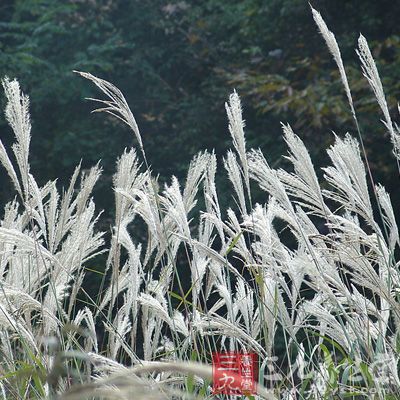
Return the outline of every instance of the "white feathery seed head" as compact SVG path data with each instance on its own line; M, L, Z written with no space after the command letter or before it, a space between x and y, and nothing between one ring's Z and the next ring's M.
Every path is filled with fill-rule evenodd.
M353 115L355 118L355 112L351 92L342 59L340 50L336 40L335 36L328 28L320 13L312 7L311 8L314 20L318 27L321 34L325 41L327 46L333 57L338 67L343 85L345 89L346 95Z
M249 173L247 160L246 153L246 143L245 139L244 130L245 123L242 117L242 109L241 102L239 96L235 90L229 97L229 103L226 103L225 106L229 122L229 129L233 142L235 148L238 154L240 161L242 165L245 183L248 191L250 194L249 179Z
M131 128L139 144L140 148L143 153L143 145L138 126L134 117L122 92L114 85L107 81L85 72L74 71L83 77L91 81L107 96L109 100L89 99L102 104L105 106L94 110L94 112L106 112L121 120Z
M393 151L398 160L400 157L400 135L394 128L390 114L382 84L376 64L369 47L366 39L361 33L358 40L358 48L356 52L361 62L362 70L372 89L384 116L384 124L388 130L391 136L392 143L394 147Z

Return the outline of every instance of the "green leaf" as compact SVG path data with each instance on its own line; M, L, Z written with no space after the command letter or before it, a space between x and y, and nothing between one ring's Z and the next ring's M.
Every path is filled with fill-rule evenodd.
M225 256L226 256L230 253L237 243L243 233L243 231L242 231L235 237L234 237L227 250Z

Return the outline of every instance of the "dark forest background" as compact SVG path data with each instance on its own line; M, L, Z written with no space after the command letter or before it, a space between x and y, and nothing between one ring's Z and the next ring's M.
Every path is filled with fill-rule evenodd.
M166 182L173 173L182 179L192 156L202 149L213 149L222 157L230 145L224 103L235 87L243 100L248 146L261 147L273 166L285 166L284 148L279 121L291 123L295 132L304 139L317 165L325 165L325 149L333 140L332 130L341 135L348 131L355 134L354 126L335 65L313 21L308 2L304 0L214 0L192 1L130 0L0 0L0 75L18 78L25 92L30 95L33 132L31 159L32 169L40 184L57 177L60 186L65 186L80 159L84 168L92 167L100 158L104 173L95 193L97 208L105 210L102 229L110 230L113 214L112 176L116 159L126 147L136 146L135 139L125 126L104 114L89 114L94 105L83 99L99 95L91 84L74 74L73 70L86 71L113 82L124 92L139 125L147 155L154 171ZM376 177L392 194L399 182L388 134L380 121L379 109L360 71L354 49L360 31L366 36L376 58L394 120L398 120L397 104L400 88L400 43L399 28L400 2L391 0L313 0L312 5L321 12L331 30L335 33L341 48L372 169ZM15 196L4 170L0 175L0 204ZM13 140L4 118L0 117L0 138L7 146ZM220 193L223 202L229 202L228 184L221 180ZM398 208L400 198L393 198Z

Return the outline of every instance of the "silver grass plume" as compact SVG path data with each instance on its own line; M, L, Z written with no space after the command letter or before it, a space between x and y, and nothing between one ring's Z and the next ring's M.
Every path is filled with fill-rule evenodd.
M386 225L389 231L389 247L393 253L396 244L400 244L399 237L398 227L395 215L391 201L389 193L386 192L385 188L381 185L377 185L376 191L381 208L383 212L383 218Z
M127 231L127 227L134 219L136 214L134 204L118 191L129 192L142 184L145 179L145 174L140 174L140 166L135 149L125 150L117 162L117 171L113 178L113 186L115 194L115 223L111 242L111 246L106 264L106 273L112 265L112 271L111 284L106 292L108 300L104 303L104 297L101 309L112 297L116 298L121 291L125 289L120 287L122 274L125 269L120 271L121 245L127 249L130 255L135 254L135 248ZM113 306L113 299L110 304L110 311Z
M336 40L335 36L328 28L320 13L312 7L311 8L314 20L318 27L320 32L326 43L328 48L332 55L338 67L343 85L345 89L346 94L351 110L353 116L356 120L356 114L354 108L351 92L342 59L340 50Z
M395 131L391 118L382 84L377 67L370 50L367 42L364 36L361 33L358 40L358 48L356 52L361 62L363 74L367 79L373 91L384 116L384 124L389 131L394 148L394 153L398 160L400 157L400 137L399 133Z
M93 111L96 112L106 112L121 120L131 128L139 144L141 150L144 156L144 150L142 141L138 126L123 94L118 88L109 82L93 75L89 73L84 72L74 71L83 77L91 81L107 96L109 100L89 99L104 104L104 106Z
M327 152L333 163L333 167L328 167L324 168L326 181L334 187L335 191L330 191L326 190L323 192L325 196L338 202L347 209L359 214L375 229L379 230L373 216L373 212L368 189L364 164L361 158L358 142L354 138L347 134L344 140L337 137L335 143Z
M98 347L97 335L95 326L95 322L94 317L91 311L88 307L86 307L80 310L79 310L73 321L74 325L81 326L82 321L86 321L87 331L86 345L85 349L87 352L94 351L97 353L99 352Z
M76 203L73 199L73 195L75 191L75 186L80 170L80 164L75 169L70 181L69 187L62 197L57 215L58 215L57 223L55 228L56 230L54 242L51 239L50 244L52 249L57 249L59 245L71 227L73 223L74 219L72 216L74 212L76 207Z
M254 308L253 292L248 288L245 285L244 281L238 279L236 283L236 291L235 302L234 306L238 308L243 318L246 330L250 334L254 333L252 330L252 325L255 321Z
M214 155L209 153L206 151L198 154L194 157L190 163L182 198L184 203L185 209L187 215L193 208L197 202L195 199L198 191L198 189L206 174L207 168L213 161Z
M249 170L246 153L246 144L245 140L244 129L245 123L242 117L242 109L240 99L236 91L229 96L229 103L225 103L225 106L229 122L229 129L233 142L235 148L238 154L243 169L242 173L243 173L246 186L249 195L250 195L250 191Z
M204 316L198 324L197 327L199 329L203 329L204 335L223 335L229 338L235 338L239 340L244 343L259 354L264 356L268 356L267 350L257 342L254 338L249 335L236 324L235 321L231 321L218 315L211 315L209 316Z
M294 170L294 175L282 170L278 171L279 177L285 185L287 191L293 196L298 198L300 206L309 208L316 214L324 217L326 213L330 212L323 200L322 194L316 173L308 151L303 142L293 131L290 125L282 125L285 141L289 148L290 152L287 158L293 164Z
M165 185L165 189L163 193L164 196L161 199L161 203L165 210L166 215L170 218L173 224L173 229L177 232L186 237L190 239L191 235L190 233L189 222L187 219L187 213L191 210L186 210L183 198L180 189L179 183L176 177L174 175L170 186Z
M222 226L222 222L221 211L215 181L215 177L217 169L217 162L215 154L213 153L210 158L206 173L206 177L204 181L204 196L206 212L202 214L201 218L204 221L207 234L206 236L207 240L201 240L204 238L200 237L200 242L211 246L212 239L211 234L214 226L217 230L224 247L226 244L225 237ZM205 215L209 215L210 218L206 218Z
M6 170L12 181L14 186L21 197L22 198L23 197L21 188L18 180L17 175L12 164L11 160L10 160L2 142L0 141L0 161Z
M235 155L230 149L227 154L226 159L224 159L224 164L226 171L227 169L229 179L231 182L237 195L239 203L239 207L242 214L243 215L247 214L247 210L246 205L245 196L243 188L243 183L240 166L238 164Z
M14 133L16 140L12 147L18 166L23 185L25 200L27 200L29 191L28 188L29 164L28 159L31 134L31 127L29 111L29 97L23 94L18 83L15 79L11 81L6 77L2 82L7 101L5 112L6 118ZM18 192L22 197L22 191L12 164L4 148L3 144L0 145L0 160L10 176Z
M117 162L117 171L113 178L113 184L114 190L119 189L129 191L140 183L143 178L140 172L140 165L134 148L129 150L125 149L124 152ZM130 203L125 197L116 192L115 191L116 213L115 219L117 224L121 223L121 221L129 215L131 220L133 218L131 208Z

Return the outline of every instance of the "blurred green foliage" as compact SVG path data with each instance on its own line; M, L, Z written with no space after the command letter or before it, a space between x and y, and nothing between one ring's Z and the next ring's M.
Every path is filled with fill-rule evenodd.
M230 143L223 106L230 92L236 87L244 102L248 145L262 148L274 165L284 163L281 154L285 152L281 137L279 121L290 122L312 151L317 164L324 164L324 149L332 140L331 130L343 135L347 131L354 133L354 127L335 65L314 24L307 0L213 0L197 1L123 0L4 0L0 4L0 74L17 77L30 97L33 124L32 167L40 182L58 177L60 185L66 184L76 164L81 161L85 169L100 160L105 173L97 189L97 206L106 210L106 230L111 223L113 199L111 181L116 159L126 147L135 145L133 135L117 121L102 115L89 115L92 105L83 99L99 95L92 86L73 74L73 70L87 71L113 82L124 92L141 129L144 145L153 169L165 180L172 174L183 175L193 155L204 148L215 149L218 155L223 155ZM399 91L400 40L398 29L399 2L384 0L343 1L315 0L312 5L321 12L340 44L372 166L378 177L389 189L396 184L394 159L387 159L390 152L389 138L379 120L379 110L360 71L354 51L359 31L367 37L376 57L390 105L394 112ZM12 192L5 173L1 177L1 201L8 200ZM13 138L2 117L0 121L0 137L7 144Z

